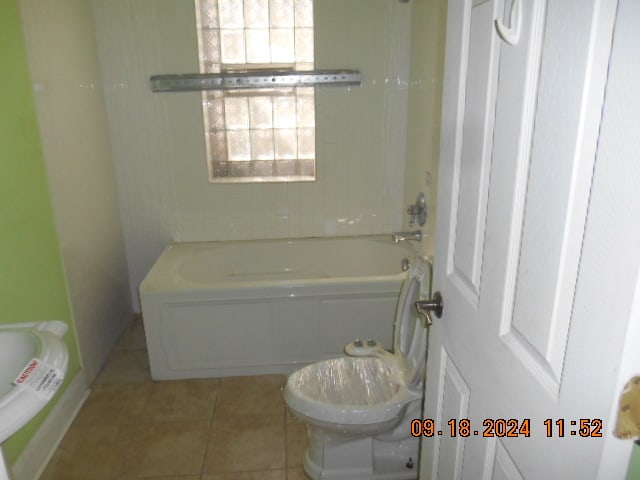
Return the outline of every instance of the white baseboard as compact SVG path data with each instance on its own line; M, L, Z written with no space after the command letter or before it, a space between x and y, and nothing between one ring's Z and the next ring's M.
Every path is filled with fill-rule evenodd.
M13 466L13 480L34 480L39 478L88 396L90 392L84 372L81 370L71 382L41 426L19 457Z

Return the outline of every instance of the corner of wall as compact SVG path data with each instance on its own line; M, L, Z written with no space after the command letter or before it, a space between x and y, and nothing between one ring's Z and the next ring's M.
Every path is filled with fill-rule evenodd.
M46 3L36 0L20 0L27 59L34 88L34 97L51 200L85 375L90 382L102 367L117 340L132 319L132 310L124 242L104 95L99 62L92 3L82 0L61 0Z
M426 198L429 215L423 231L432 238L435 233L437 202L441 112L447 4L446 0L414 0L413 4L411 38L411 78L409 92L408 156L406 169L404 199L404 207L414 202L418 193L423 192ZM433 241L423 242L424 254L433 254ZM408 228L408 216L403 217L403 227Z
M65 388L75 377L81 369L69 300L51 208L26 60L24 43L17 0L10 0L4 3L0 23L0 56L3 66L3 74L0 81L0 168L3 173L0 177L0 236L5 254L0 257L0 323L4 324L56 319L63 321L71 326L66 338L70 356ZM51 405L4 444L5 451L9 462L13 463L36 432L54 405L55 399Z

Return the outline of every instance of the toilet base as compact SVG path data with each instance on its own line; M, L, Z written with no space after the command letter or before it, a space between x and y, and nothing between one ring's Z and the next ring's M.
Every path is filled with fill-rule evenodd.
M419 439L411 437L400 440L390 441L381 440L371 437L354 437L325 431L309 426L309 447L304 455L303 464L306 474L313 480L414 480L418 478L418 457ZM408 467L407 463L412 464L412 468Z

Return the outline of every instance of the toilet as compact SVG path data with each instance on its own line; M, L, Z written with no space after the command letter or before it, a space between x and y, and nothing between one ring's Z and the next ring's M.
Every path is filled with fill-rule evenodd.
M318 362L297 370L289 377L284 390L284 399L291 413L308 425L309 445L303 460L305 472L314 480L346 479L389 480L417 479L418 473L418 455L419 439L411 436L410 425L412 419L421 418L421 412L428 332L414 307L421 290L428 293L430 278L430 264L417 257L411 260L407 278L402 286L394 320L393 352L387 351L374 340L352 342L344 348L347 356Z

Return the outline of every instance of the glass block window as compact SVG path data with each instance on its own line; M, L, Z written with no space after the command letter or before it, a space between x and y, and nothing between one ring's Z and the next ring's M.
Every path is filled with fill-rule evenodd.
M298 88L206 91L202 94L209 180L213 182L256 182L315 181L315 109L314 88ZM228 73L270 69L304 71L314 69L313 0L195 0L201 73Z

